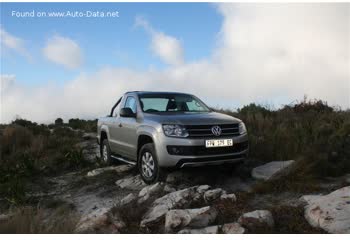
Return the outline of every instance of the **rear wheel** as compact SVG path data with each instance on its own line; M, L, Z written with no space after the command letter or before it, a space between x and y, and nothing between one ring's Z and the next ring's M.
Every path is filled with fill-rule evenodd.
M104 139L102 143L101 150L101 158L104 164L109 165L110 165L112 161L111 158L111 151L109 146L108 139Z
M142 178L145 183L150 184L155 183L155 182L164 180L165 176L165 172L164 169L160 168L158 163L158 159L156 153L155 148L153 143L147 143L141 147L138 158L138 167L140 174Z

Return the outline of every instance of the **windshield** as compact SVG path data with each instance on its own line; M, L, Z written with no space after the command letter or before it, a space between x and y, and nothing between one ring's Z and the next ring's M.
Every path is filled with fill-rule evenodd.
M147 94L139 94L140 104L143 111L148 113L161 112L209 112L210 110L203 102L194 96L185 94L172 94L168 93L154 94L147 93Z

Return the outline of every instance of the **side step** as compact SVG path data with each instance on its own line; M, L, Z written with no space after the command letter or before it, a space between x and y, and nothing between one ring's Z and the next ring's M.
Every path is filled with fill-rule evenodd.
M119 161L121 161L131 165L136 165L136 163L125 159L121 157L117 156L111 155L111 157Z

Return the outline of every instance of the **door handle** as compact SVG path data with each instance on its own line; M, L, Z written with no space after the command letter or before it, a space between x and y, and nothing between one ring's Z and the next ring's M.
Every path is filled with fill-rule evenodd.
M122 123L118 123L120 124L117 126L122 127Z

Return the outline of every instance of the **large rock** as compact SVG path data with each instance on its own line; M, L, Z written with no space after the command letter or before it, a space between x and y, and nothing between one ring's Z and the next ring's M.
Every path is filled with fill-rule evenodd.
M252 170L252 177L258 180L268 180L282 174L282 172L287 172L287 168L288 170L295 161L293 160L288 160L290 161L278 161L270 162L261 166L257 167Z
M116 185L121 188L123 189L134 190L140 190L147 185L143 182L143 181L140 175L135 175L137 176L132 176L126 177L122 179L116 181Z
M302 199L308 203L305 209L305 217L309 224L315 227L321 228L330 233L350 233L350 186L346 186L327 195L321 196L303 196Z
M76 233L87 233L94 232L111 224L109 220L108 214L110 210L110 208L101 208L95 210L87 215L82 217L78 223L75 230ZM113 220L113 226L115 230L124 228L125 227L125 223L119 218L117 220L116 216Z
M150 197L151 196L162 192L164 188L164 184L159 182L156 183L145 187L140 191L138 196L139 198L138 203L142 203L148 200Z
M174 232L186 227L191 227L198 228L207 226L215 220L217 216L217 212L213 207L208 206L203 208L195 209L180 209L172 210L168 211L165 217L165 232L169 233Z
M226 194L226 192L220 188L215 188L217 189L212 189L205 192L204 195L204 199L207 203L211 202L220 198L222 194Z
M134 167L131 165L119 165L117 166L111 166L100 168L98 168L88 172L87 175L87 177L93 177L101 174L108 171L113 171L117 173L121 173L126 172L132 169Z
M100 147L96 141L97 140L87 140L89 141L84 141L76 144L75 147L76 147L82 150L82 154L84 159L87 161L92 162L96 162L100 157Z
M200 186L196 186L169 193L169 194L155 200L152 204L150 208L143 217L143 218L140 224L141 227L150 227L158 223L164 219L165 215L169 210L174 209L182 209L187 208L193 203L203 199L203 194L211 187L207 185L202 185Z
M165 185L163 190L165 190L163 191L167 193L174 192L177 190L175 188L167 184Z
M227 223L222 226L221 231L222 233L227 234L242 234L246 231L245 230L239 223L235 222L233 223Z
M209 227L198 229L184 229L178 232L178 234L217 234L219 230L219 226L209 226Z
M223 193L220 197L220 199L224 201L228 201L233 203L236 202L237 199L235 194L233 193L229 194Z
M132 193L129 194L122 199L121 198L120 205L126 205L134 201L137 197Z
M268 227L273 227L274 225L274 220L272 215L270 211L266 210L255 210L257 211L249 212L244 214L238 219L238 223L242 224L241 225L250 229Z

